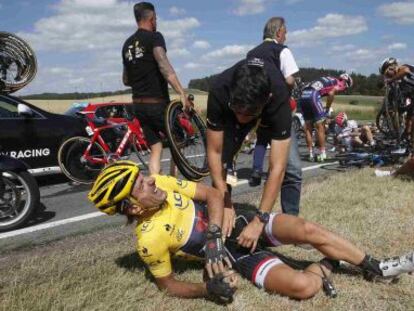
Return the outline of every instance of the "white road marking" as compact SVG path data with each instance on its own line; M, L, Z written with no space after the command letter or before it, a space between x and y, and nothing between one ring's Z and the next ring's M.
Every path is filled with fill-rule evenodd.
M66 224L80 221L105 215L104 213L100 212L92 212L94 213L90 213L79 216L74 217L57 221L43 224L37 225L31 227L20 229L14 231L3 233L0 234L0 239L2 239L21 235L47 229Z
M93 212L95 213L90 213L83 215L61 220L43 224L38 225L26 228L16 230L4 233L0 233L0 240L3 239L17 236L25 234L43 230L67 224L84 220L102 216L106 214L100 212ZM306 171L316 169L327 165L336 164L339 162L330 162L332 163L327 163L315 165L303 168L302 167L302 171ZM239 180L235 186L240 186L248 183L248 179Z

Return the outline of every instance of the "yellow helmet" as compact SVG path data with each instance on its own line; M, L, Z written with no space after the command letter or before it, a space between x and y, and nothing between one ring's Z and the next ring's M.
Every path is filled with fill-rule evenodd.
M91 190L88 195L88 199L101 211L109 215L112 215L120 211L121 204L126 199L128 199L139 172L139 168L137 164L131 161L124 160L115 162L105 167L96 179Z

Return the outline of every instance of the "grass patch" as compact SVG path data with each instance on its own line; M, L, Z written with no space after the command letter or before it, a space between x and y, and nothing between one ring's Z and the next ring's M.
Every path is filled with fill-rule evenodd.
M270 295L256 288L247 281L242 279L234 304L226 308L202 299L186 300L169 297L155 288L134 250L135 241L132 227L115 227L76 237L69 238L44 246L17 252L2 253L0 260L0 310L182 310L345 310L414 310L414 277L404 275L399 283L390 285L368 283L359 275L336 274L332 277L340 295L335 299L329 299L321 293L309 300L300 302L276 295ZM374 178L372 169L364 169L312 180L303 186L302 207L301 214L307 219L318 222L332 230L346 236L368 252L378 257L398 255L413 248L412 232L414 215L414 204L412 198L413 182L389 178ZM178 279L201 282L201 266L179 263ZM319 254L288 246L277 248L285 255L315 260L322 258ZM238 196L235 201L241 204L259 204L260 194L255 192Z

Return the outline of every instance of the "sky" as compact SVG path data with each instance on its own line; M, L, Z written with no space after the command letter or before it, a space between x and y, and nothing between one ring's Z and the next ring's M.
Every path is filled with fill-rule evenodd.
M377 73L379 64L386 56L394 56L404 63L414 64L414 0L387 1L379 0L210 0L183 0L167 1L152 1L156 8L159 31L164 35L167 46L167 54L182 83L186 87L190 79L205 77L222 71L244 57L247 51L261 42L264 24L271 16L282 16L287 20L287 43L300 67L330 68L365 74ZM121 80L122 69L121 50L123 43L137 28L133 14L133 6L136 2L118 0L0 0L0 30L14 33L28 41L36 53L38 61L38 72L34 81L16 94L21 95L48 92L98 92L125 89Z

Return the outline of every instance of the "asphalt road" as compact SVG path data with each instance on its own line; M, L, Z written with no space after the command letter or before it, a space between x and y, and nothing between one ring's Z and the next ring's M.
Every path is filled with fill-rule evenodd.
M41 205L37 213L25 228L4 233L0 233L0 250L10 250L32 245L42 244L72 235L93 231L105 226L118 225L125 221L124 217L120 216L108 217L96 210L88 201L86 197L91 186L85 185L74 185L61 175L38 178L40 186L41 196ZM233 196L257 189L249 186L247 181L251 172L252 158L252 154L245 154L241 153L237 160L237 167L238 183L233 192ZM304 182L313 177L337 172L337 167L331 163L326 163L322 165L317 163L302 161ZM163 170L168 173L168 165L170 156L168 151L164 152ZM307 153L302 140L299 145L301 154L305 158ZM207 177L205 183L211 182ZM267 156L264 162L267 163Z

